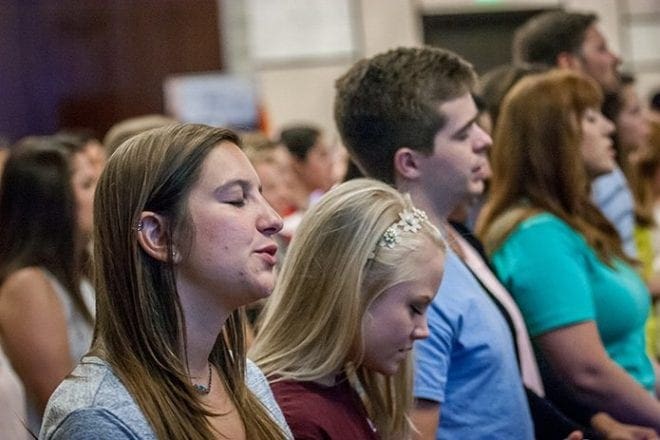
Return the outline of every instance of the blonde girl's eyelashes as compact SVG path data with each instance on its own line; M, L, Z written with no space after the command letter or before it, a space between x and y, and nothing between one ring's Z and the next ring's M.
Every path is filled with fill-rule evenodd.
M413 314L421 315L423 314L425 310L425 306L421 306L417 304L412 304L411 303L410 308Z

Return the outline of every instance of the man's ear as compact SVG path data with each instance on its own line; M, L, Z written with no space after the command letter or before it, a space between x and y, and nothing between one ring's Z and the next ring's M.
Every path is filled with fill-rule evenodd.
M149 255L153 258L162 262L170 262L168 252L168 234L167 219L161 215L150 211L142 211L140 219L136 228L137 240L141 248ZM172 250L172 261L176 262L179 257L175 250Z
M413 180L419 177L420 173L420 167L421 153L407 147L404 147L397 150L394 155L393 163L395 176L408 180Z
M556 66L560 68L567 69L574 69L572 70L580 69L580 62L579 57L572 53L568 52L562 52L557 55L556 62Z

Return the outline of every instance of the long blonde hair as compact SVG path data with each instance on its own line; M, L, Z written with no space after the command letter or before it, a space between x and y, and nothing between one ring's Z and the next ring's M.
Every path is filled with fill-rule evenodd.
M214 432L207 418L212 415L200 401L188 378L186 357L183 352L185 325L171 260L164 263L151 258L137 243L135 228L143 210L155 211L168 219L168 245L171 250L174 239L186 244L194 233L189 227L186 199L192 186L199 177L202 165L209 152L221 142L239 143L238 137L230 131L201 125L181 124L149 131L128 140L112 155L98 183L94 206L94 260L98 318L91 352L107 361L139 406L158 438L195 439L214 439ZM210 360L217 368L220 376L243 421L247 438L272 439L284 438L283 433L245 384L246 365L243 316L236 310L229 317L211 352Z
M376 246L386 229L398 220L401 211L412 208L411 201L386 184L368 179L354 179L328 192L319 203L310 209L301 223L286 258L277 285L265 308L259 325L260 329L250 355L271 379L289 379L310 382L342 370L359 383L367 410L383 438L401 438L409 432L410 424L407 415L412 403L412 369L410 358L394 376L387 377L362 366L362 320L370 304L390 286L420 277L418 251L432 245L438 247L439 252L444 249L444 243L437 229L428 222L423 222L420 232L400 232L401 241L391 248Z

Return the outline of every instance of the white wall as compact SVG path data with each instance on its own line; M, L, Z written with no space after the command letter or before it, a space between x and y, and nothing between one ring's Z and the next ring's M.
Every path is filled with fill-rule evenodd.
M611 48L618 52L623 48L620 16L621 12L621 0L530 0L524 1L506 0L493 4L476 4L474 0L352 0L358 11L355 29L359 42L359 55L355 59L329 60L310 65L296 65L273 67L257 67L250 57L245 28L247 20L242 0L220 0L223 14L225 52L230 70L254 76L274 131L287 123L305 121L317 123L330 132L334 132L332 109L334 93L334 82L358 58L375 54L397 46L418 45L422 42L420 17L422 12L473 12L496 9L500 10L562 5L568 9L594 11L599 14L601 31L608 37ZM660 86L660 72L637 72L639 91L644 98L651 89ZM621 58L626 59L628 54L623 53Z
M400 45L418 45L421 41L421 34L415 2L408 0L354 0L358 9L358 22L355 27L360 52L352 59L320 61L314 64L259 68L254 61L250 59L249 49L245 44L245 31L237 23L242 20L245 26L246 11L238 6L236 0L221 0L221 9L224 13L223 23L229 32L225 31L223 38L228 46L225 53L229 55L227 62L229 70L253 75L260 90L264 107L268 113L270 124L274 132L284 125L294 122L306 121L317 123L332 135L335 131L332 110L335 80L350 68L354 61L362 57L372 55Z

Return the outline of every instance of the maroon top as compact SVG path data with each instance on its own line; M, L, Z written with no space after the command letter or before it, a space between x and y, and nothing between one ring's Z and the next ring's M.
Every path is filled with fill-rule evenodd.
M344 377L335 386L326 386L313 382L288 380L272 382L271 387L275 397L295 438L299 440L344 440L351 439L380 440L375 427L368 418L366 410L357 393Z

